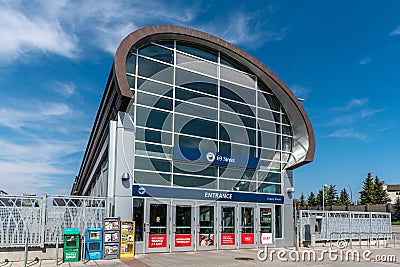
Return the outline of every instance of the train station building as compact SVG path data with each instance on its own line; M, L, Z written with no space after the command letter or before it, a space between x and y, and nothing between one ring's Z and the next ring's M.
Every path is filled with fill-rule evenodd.
M203 32L187 28L172 26L153 26L140 29L130 34L122 41L117 50L79 172L71 189L73 195L105 196L110 198L110 215L136 221L135 252L140 253L247 248L263 247L265 243L271 246L289 246L294 244L294 230L293 207L294 189L293 170L313 160L315 149L314 133L309 119L302 105L290 89L265 65L239 48L223 40Z

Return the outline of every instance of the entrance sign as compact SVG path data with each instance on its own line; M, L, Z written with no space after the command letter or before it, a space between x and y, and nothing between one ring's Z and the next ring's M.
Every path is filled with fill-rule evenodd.
M205 163L223 166L231 166L244 168L249 169L258 169L260 159L258 158L232 154L214 151L210 151L202 150L195 148L191 148L179 146L173 148L173 158L176 160L188 161L192 161L201 163Z
M230 192L214 190L204 190L184 188L161 187L157 186L150 186L132 185L132 196L149 197L171 198L180 199L186 199L209 200L229 201L238 202L247 202L266 203L283 204L284 198L283 196L279 195L261 194L232 191Z

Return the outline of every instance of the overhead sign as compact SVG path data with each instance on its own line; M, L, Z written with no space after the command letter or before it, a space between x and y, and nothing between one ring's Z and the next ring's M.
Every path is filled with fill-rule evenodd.
M259 165L259 158L251 157L220 152L200 150L195 148L191 148L179 146L173 148L173 156L175 160L192 161L202 163L208 163L216 165L227 166L231 166L244 168L251 169L258 169Z
M270 203L278 204L282 204L285 198L281 195L262 194L232 191L206 190L195 189L152 186L133 185L132 190L132 196L149 197L172 198L184 199L213 200L242 202Z

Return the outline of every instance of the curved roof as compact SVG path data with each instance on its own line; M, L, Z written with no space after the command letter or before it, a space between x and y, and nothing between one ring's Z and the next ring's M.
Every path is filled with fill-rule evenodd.
M72 189L72 193L82 193L84 177L88 177L93 170L96 160L107 137L108 129L108 121L115 118L117 111L127 112L134 97L130 89L126 75L126 59L131 48L137 48L152 41L169 40L176 40L189 42L211 48L222 53L238 62L263 81L272 91L284 107L290 121L292 128L294 141L292 155L285 169L293 169L313 161L314 157L316 144L313 129L309 118L302 105L294 94L280 78L261 62L249 54L237 47L221 39L206 33L192 29L178 26L157 25L143 28L137 30L125 37L117 49L112 70L108 79L106 87L94 124L79 173L75 181Z
M165 39L172 39L196 43L217 50L239 62L264 81L270 88L282 104L285 109L293 128L294 143L293 150L293 155L288 164L288 169L294 169L313 160L315 152L315 141L314 134L310 120L302 105L294 94L282 80L267 67L254 57L235 46L221 39L206 33L188 28L173 26L159 25L140 29L130 34L122 41L117 50L114 62L114 68L117 81L120 90L122 94L128 97L133 98L126 76L126 60L129 50L133 47L138 47L149 42Z

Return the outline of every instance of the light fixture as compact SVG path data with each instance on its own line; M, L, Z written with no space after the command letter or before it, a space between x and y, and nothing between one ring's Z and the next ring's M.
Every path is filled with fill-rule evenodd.
M287 193L294 193L295 192L295 188L294 187L291 187L287 188L286 192L287 190Z
M130 177L129 173L123 173L121 177L122 180L125 181L130 179Z

